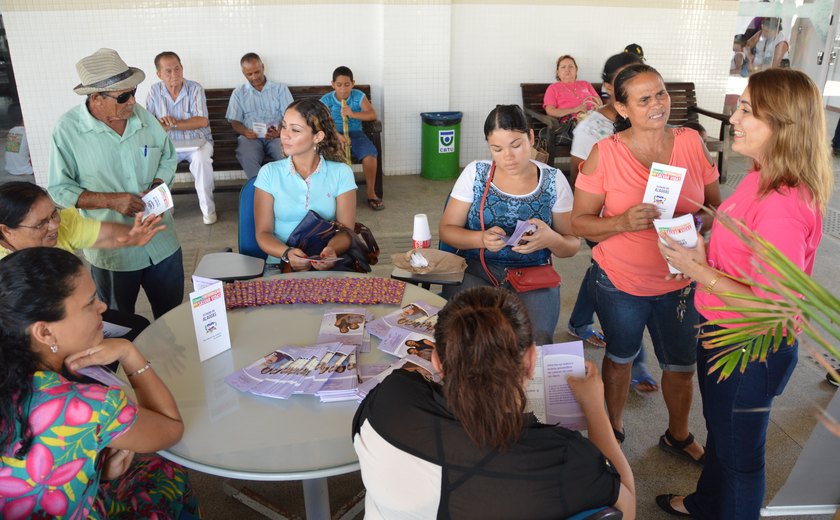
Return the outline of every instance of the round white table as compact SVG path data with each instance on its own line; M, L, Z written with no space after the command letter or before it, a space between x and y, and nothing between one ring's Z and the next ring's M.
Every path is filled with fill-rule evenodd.
M185 432L180 442L159 454L191 469L228 478L269 481L302 480L307 518L330 518L327 477L351 472L360 468L351 440L351 424L358 402L321 403L315 396L296 395L286 400L272 399L239 392L223 381L226 376L252 363L272 350L285 345L309 345L315 343L322 318L327 309L348 306L339 304L313 305L309 304L275 305L228 311L232 349L200 363L189 303L185 302L154 322L138 336L134 343L149 359L176 399L185 425ZM445 300L428 291L407 283L402 305L417 301L443 306ZM374 336L371 352L361 355L361 364L393 362L395 358L376 349L377 340ZM329 276L365 276L356 274L307 272L284 275L296 277ZM366 306L377 318L399 308L391 305Z

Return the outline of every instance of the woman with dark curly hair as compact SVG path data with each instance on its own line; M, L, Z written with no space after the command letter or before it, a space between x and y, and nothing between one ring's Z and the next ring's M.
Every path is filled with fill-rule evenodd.
M55 247L34 247L13 253L0 261L0 477L0 516L7 519L40 518L107 518L115 516L137 518L193 518L200 513L185 470L156 456L134 459L134 452L149 453L169 447L180 439L184 427L175 401L144 356L129 341L121 339L103 340L102 315L106 305L97 298L94 283L78 257ZM60 374L67 368L73 373L83 367L120 362L136 395L136 405L120 387L71 382Z
M285 243L310 209L326 220L335 220L349 229L354 229L356 212L355 199L356 186L352 170L344 161L344 155L334 123L326 106L317 99L303 99L290 104L283 117L280 136L286 158L263 166L258 175L255 185L255 215L256 237L261 249L269 255L267 262L271 264L288 263L293 271L305 271L313 267L318 270L327 270L336 266L335 261L311 262L304 251ZM337 233L320 253L321 259L337 258L351 246L351 239L346 233Z

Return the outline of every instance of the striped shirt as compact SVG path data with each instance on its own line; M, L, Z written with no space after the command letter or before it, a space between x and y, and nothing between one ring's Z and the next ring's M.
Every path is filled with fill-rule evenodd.
M165 116L170 116L180 121L189 119L193 117L202 117L209 118L204 90L199 83L185 79L176 99L173 100L163 82L153 84L147 97L146 108L152 115L159 119ZM208 126L192 130L170 130L169 135L171 139L178 141L200 139L212 142L211 130L208 123Z
M238 121L249 129L253 129L253 123L262 123L279 127L280 122L286 109L293 99L287 85L266 80L261 92L257 90L248 82L236 88L232 94L225 117L229 121Z
M48 192L57 205L64 207L76 207L80 193L85 191L111 193L127 192L138 194L148 189L154 179L158 178L170 185L174 179L177 157L174 146L160 124L148 111L138 104L133 106L133 114L127 121L123 135L119 135L104 123L94 118L83 102L61 116L55 126L51 138L49 158ZM137 271L161 262L176 252L180 246L175 232L174 220L169 211L161 216L166 229L158 233L145 246L114 249L84 249L84 256L93 266L114 271ZM108 209L80 210L82 216L102 221L113 221L131 226L134 219Z

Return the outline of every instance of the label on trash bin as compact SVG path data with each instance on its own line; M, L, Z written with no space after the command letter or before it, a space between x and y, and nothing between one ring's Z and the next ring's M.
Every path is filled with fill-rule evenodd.
M439 138L438 142L439 148L439 153L455 153L455 148L454 144L455 140L455 130L439 130Z

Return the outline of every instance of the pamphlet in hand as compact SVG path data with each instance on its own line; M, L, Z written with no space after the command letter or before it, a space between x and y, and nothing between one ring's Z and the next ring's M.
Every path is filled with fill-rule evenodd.
M520 239L524 236L528 236L533 235L536 231L538 227L534 224L526 221L518 220L515 229L509 238L505 242L507 245L512 246L522 245L526 243Z
M119 325L105 321L103 321L103 334L104 338L120 338L124 336L131 331L131 328Z
M142 199L145 205L145 210L142 218L145 219L151 215L159 215L171 209L174 205L172 195L166 183L162 183L144 195Z
M392 328L397 327L429 335L433 334L436 321L436 316L441 308L420 301L406 305L400 310L369 322L366 326L368 331L375 336L384 339Z
M269 126L265 123L260 123L256 122L252 124L252 129L255 133L258 138L265 138Z
M574 397L566 380L567 376L585 377L585 363L582 340L563 343L551 344L538 347L537 360L534 376L526 392L528 399L528 409L533 412L541 422L558 425L573 430L586 430L586 423L582 409Z
M83 375L100 382L109 387L120 387L126 384L113 372L104 366L96 365L86 366L75 371Z
M381 340L378 346L378 349L395 356L400 357L404 357L410 354L418 356L431 362L431 355L435 348L434 337L427 335L418 333L395 327L390 330L386 337Z
M686 248L694 248L697 244L697 231L693 214L686 214L679 217L671 219L655 219L653 223L657 233L665 232L668 236ZM681 274L681 271L668 264L670 274ZM660 241L667 246L667 244L664 239L660 237Z
M642 202L656 205L660 212L659 218L665 219L669 219L673 217L687 171L685 168L662 164L654 162L651 166L648 181Z
M346 344L358 345L362 345L364 339L366 312L363 308L346 308L326 311L319 330L318 343L339 342Z

